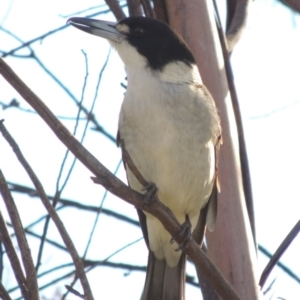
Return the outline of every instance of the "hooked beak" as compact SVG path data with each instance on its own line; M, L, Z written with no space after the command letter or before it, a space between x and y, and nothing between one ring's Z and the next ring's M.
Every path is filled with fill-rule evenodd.
M104 21L100 20L92 19L77 17L71 17L73 18L68 19L67 24L70 24L75 27L81 30L94 35L110 40L110 41L119 42L123 34L119 32L116 28L117 23L108 21Z

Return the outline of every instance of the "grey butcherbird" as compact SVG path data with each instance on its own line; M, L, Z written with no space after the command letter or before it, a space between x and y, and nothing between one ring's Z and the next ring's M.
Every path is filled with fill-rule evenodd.
M191 223L194 237L198 242L202 243L206 225L213 231L217 210L217 158L221 135L220 121L212 97L201 81L194 57L182 38L164 23L154 19L142 17L128 17L116 23L84 18L72 18L67 21L77 28L94 35L106 38L118 53L125 65L128 77L128 86L120 112L118 136L122 139L131 158L138 170L147 181L155 183L158 189L157 198L172 210L178 220L182 223L188 218ZM142 299L153 300L171 300L184 299L185 264L186 256L180 251L175 251L178 245L170 244L171 236L157 219L150 214L139 211L140 222L149 251L147 274ZM133 189L141 191L142 187L131 171L126 167L128 182Z

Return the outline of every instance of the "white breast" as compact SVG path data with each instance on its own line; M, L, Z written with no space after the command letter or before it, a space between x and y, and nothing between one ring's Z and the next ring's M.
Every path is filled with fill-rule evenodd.
M186 82L176 82L174 74L166 75L162 78L161 73L153 73L148 69L136 70L127 70L128 76L128 87L120 113L119 126L120 136L125 142L126 148L136 166L147 181L154 182L158 188L158 197L164 204L170 208L181 223L185 221L185 214L189 215L192 225L195 226L199 216L200 210L207 201L212 189L214 174L214 144L220 132L219 121L212 99L204 94L202 89ZM175 266L178 262L180 253L173 250L169 242L171 237L164 229L157 219L147 214L147 225L151 249L159 259L165 258L170 266ZM141 192L141 185L128 170L129 186ZM168 82L167 78L172 78L172 82Z

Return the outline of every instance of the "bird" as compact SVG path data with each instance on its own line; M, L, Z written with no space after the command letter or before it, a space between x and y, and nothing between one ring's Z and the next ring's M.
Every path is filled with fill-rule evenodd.
M214 100L207 88L203 85L194 56L182 37L175 32L168 24L153 18L143 17L128 17L116 22L77 17L71 17L67 23L83 31L106 39L117 52L125 66L128 84L119 114L118 139L124 142L126 150L135 166L146 181L155 185L157 198L170 209L181 224L189 221L193 237L201 246L206 228L214 230L217 212L217 196L219 188L218 173L218 153L222 139L220 119ZM185 273L186 255L176 243L169 243L172 238L157 218L137 208L143 234L149 250L146 278L141 300L185 300ZM147 193L146 189L124 161L129 186L134 190Z

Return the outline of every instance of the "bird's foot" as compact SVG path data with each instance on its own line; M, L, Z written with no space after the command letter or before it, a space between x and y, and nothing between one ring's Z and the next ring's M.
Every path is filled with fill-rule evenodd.
M177 251L183 251L187 249L192 238L192 228L188 215L186 215L186 219L184 223L181 226L181 228L178 234L170 240L170 243L173 244L177 238L181 240L182 242L179 244L177 249L174 250Z
M149 205L155 201L157 197L157 193L158 189L155 183L151 182L148 182L144 187L143 185L142 191L146 191L147 192L145 197L144 200L144 206L147 205Z

